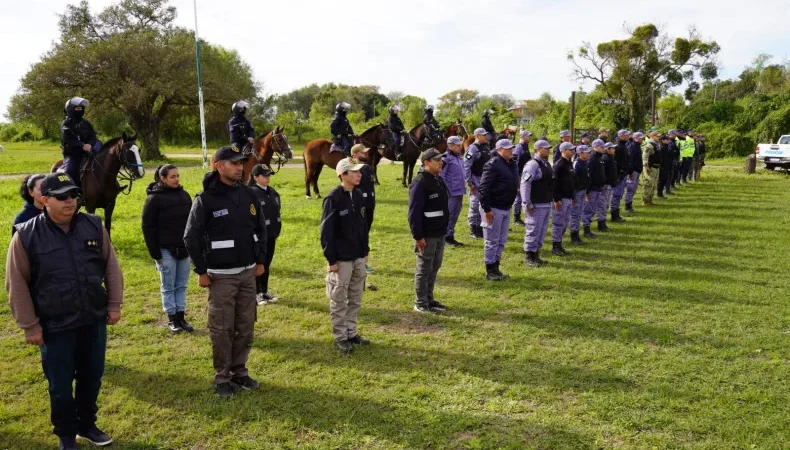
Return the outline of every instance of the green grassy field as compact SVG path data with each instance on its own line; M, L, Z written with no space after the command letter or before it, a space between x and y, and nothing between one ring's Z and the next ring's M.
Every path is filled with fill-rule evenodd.
M463 249L447 249L435 295L451 309L440 316L412 313L414 260L406 219L407 195L395 180L399 168L387 165L379 169L382 181L371 239L371 265L378 270L368 279L381 289L365 293L359 331L374 342L346 358L333 349L318 232L321 201L304 199L301 169L283 169L272 182L282 194L284 230L272 268L272 290L280 295L281 303L260 307L249 367L263 388L223 402L213 395L210 345L206 327L206 294L190 279L188 312L197 329L194 334L172 336L166 331L158 290L158 278L142 240L139 217L145 194L142 182L116 208L113 237L125 275L125 304L121 323L110 329L106 373L100 401L99 425L115 438L114 449L503 449L676 449L783 449L790 443L790 363L790 312L787 276L790 271L790 178L778 172L744 176L738 167L706 170L703 181L681 188L676 195L650 210L639 208L637 215L564 258L546 256L551 265L535 270L522 265L523 229L514 225L501 266L511 279L500 283L485 282L481 242L468 240L463 218L459 226ZM26 345L6 306L0 308L0 449L38 449L56 446L50 431L47 389L37 349ZM15 180L0 181L0 241L8 242L11 220L21 206ZM200 169L185 169L181 177L190 194L199 191ZM337 181L325 171L320 187L325 194Z

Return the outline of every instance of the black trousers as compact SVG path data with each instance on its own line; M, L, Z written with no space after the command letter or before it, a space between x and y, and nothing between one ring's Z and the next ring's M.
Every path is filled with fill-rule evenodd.
M659 172L658 191L659 195L664 195L669 183L671 172L671 166L664 165L660 168Z
M366 211L366 216L368 231L369 234L370 232L374 218L374 208L367 208Z
M267 239L267 256L264 264L265 268L264 274L256 278L256 293L264 293L268 292L268 286L270 271L271 263L273 259L275 251L276 243L276 238L272 239Z

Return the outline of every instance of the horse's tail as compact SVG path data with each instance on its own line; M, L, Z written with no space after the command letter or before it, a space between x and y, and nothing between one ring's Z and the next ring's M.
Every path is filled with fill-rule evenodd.
M64 163L63 160L60 160L53 164L53 165L51 168L50 174L55 172L62 167Z

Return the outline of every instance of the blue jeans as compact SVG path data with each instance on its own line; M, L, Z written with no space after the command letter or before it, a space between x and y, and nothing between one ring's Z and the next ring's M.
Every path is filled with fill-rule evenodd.
M162 255L162 264L156 267L160 275L162 301L163 309L168 315L172 315L178 312L184 312L186 305L186 293L190 270L190 258L185 258L178 260L166 249L161 249Z
M44 343L40 348L43 370L48 381L51 410L51 421L54 427L53 433L60 437L75 437L79 431L88 430L95 425L98 409L97 400L101 385L105 362L106 340L106 321L101 322L66 331L51 333L44 332ZM76 379L76 389L72 390L72 384Z

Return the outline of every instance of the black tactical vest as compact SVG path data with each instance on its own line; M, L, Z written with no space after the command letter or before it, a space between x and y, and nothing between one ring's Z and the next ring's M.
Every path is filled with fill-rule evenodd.
M423 184L425 200L423 215L423 232L426 237L440 237L445 235L449 220L448 192L446 184L442 178L423 172L416 177L416 181Z
M553 176L553 171L550 165L546 162L538 162L541 169L542 175L541 180L533 181L530 199L532 204L538 204L551 203L553 196L552 190Z
M205 235L204 250L206 254L206 264L209 269L228 269L246 267L256 263L258 247L255 234L259 211L257 198L248 186L238 185L237 188L221 192L205 191L197 195L201 198L205 215Z
M472 175L478 177L482 177L483 168L490 158L490 150L488 146L484 144L474 144L478 149L480 154L477 160L472 164L471 171Z

